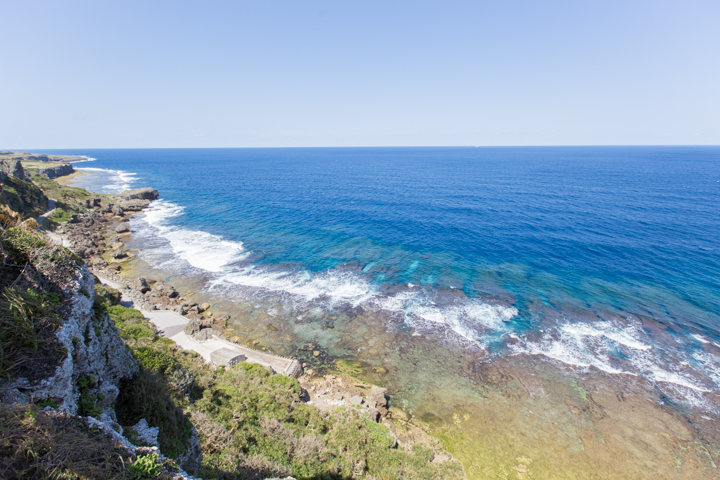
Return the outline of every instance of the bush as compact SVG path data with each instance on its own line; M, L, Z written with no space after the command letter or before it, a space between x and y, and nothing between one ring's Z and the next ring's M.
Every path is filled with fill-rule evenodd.
M157 337L143 336L138 333L151 328L139 312L114 306L107 309L131 348L141 368L135 379L122 384L116 410L121 425L133 425L144 417L151 425L160 427L159 441L162 452L173 458L184 452L191 430L188 412L199 436L203 453L203 461L199 475L206 479L259 479L291 475L301 479L317 478L321 479L350 478L362 475L377 479L415 478L419 479L462 478L462 468L455 462L431 464L434 453L431 449L417 446L407 451L394 448L396 442L393 434L386 426L375 423L359 410L346 407L328 415L302 402L299 397L301 389L297 379L275 374L261 365L244 362L231 367L215 368L203 363L197 355L178 350L170 340Z
M155 453L150 455L139 456L129 467L129 472L132 479L140 480L157 478L162 472L162 467L158 462L159 458L158 454Z

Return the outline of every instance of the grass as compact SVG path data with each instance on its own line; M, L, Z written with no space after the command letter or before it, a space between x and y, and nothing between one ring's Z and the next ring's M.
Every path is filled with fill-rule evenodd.
M4 377L26 370L21 367L35 364L39 358L48 363L54 364L53 360L58 360L64 356L64 351L54 338L54 333L61 323L60 319L54 310L59 300L59 295L52 293L41 294L31 289L24 290L16 286L2 288L0 295L0 377Z
M7 214L0 229L0 254L2 261L0 272L0 377L25 376L30 379L41 378L51 372L56 364L67 352L55 339L55 332L62 322L59 311L62 307L63 291L71 286L77 269L77 258L69 250L51 243L46 236L34 230L16 226L20 216Z
M0 479L27 479L126 479L125 465L130 464L132 460L127 450L101 431L91 428L79 417L68 415L62 412L41 412L35 405L9 406L0 404Z
M119 423L128 429L144 418L151 425L159 427L158 442L163 453L168 457L176 458L185 452L191 433L191 425L182 407L189 402L181 385L187 374L178 358L182 356L172 341L157 336L154 330L139 311L110 304L112 300L118 298L119 292L109 287L96 286L96 300L95 309L106 312L114 322L124 340L131 350L140 367L138 374L132 379L121 384L121 389L116 408Z
M55 181L44 177L33 177L33 182L40 187L47 197L52 198L61 203L69 205L80 205L85 199L92 198L103 197L103 194L89 193L86 189L75 187L61 185Z
M132 425L143 417L152 425L160 427L159 440L162 452L171 457L182 452L190 422L197 428L203 451L203 460L199 475L206 479L250 479L292 475L298 479L330 479L353 478L360 475L375 479L445 479L462 478L462 469L456 462L432 463L434 451L421 445L398 448L390 428L372 421L359 409L345 408L326 414L300 400L301 388L296 379L275 374L259 364L241 363L232 367L211 367L195 354L177 349L171 341L158 337L137 310L105 305L106 310L131 348L141 368L137 377L122 386L117 411L121 425Z

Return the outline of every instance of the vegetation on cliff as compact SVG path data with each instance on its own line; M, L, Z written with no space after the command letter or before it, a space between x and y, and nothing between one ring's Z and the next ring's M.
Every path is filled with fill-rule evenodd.
M196 432L202 452L202 464L197 466L198 475L206 479L260 479L290 475L299 479L390 478L439 479L463 477L460 464L436 456L433 448L409 443L400 445L389 428L370 419L365 413L348 407L324 413L302 401L303 393L297 380L273 373L260 365L243 363L228 368L208 366L198 354L178 349L173 341L160 337L139 311L120 306L120 292L98 284L92 293L71 284L83 262L70 251L51 242L47 236L34 230L34 224L21 222L23 215L37 215L30 202L12 204L6 196L0 196L0 257L0 380L22 377L38 380L48 377L76 345L88 340L74 337L67 349L55 340L55 334L66 319L70 301L69 291L95 300L86 334L94 338L118 332L140 367L137 374L121 382L118 397L112 406L126 438L142 447L145 438L132 428L144 419L151 427L159 427L157 438L161 453L186 466ZM174 465L151 456L134 458L112 432L102 431L80 417L45 408L57 409L60 405L50 397L40 402L10 406L0 404L0 478L153 478L160 474L167 476ZM101 379L84 373L74 380L79 415L107 417L108 401L98 389ZM86 192L62 188L52 193L74 212L88 196ZM22 207L22 216L12 209L13 205ZM53 188L54 182L39 180ZM26 181L29 190L37 187Z
M433 463L434 451L421 445L398 445L390 428L374 422L359 410L347 409L324 413L301 401L301 388L296 379L274 374L258 364L241 363L233 367L211 367L196 354L178 349L173 342L157 336L152 328L138 311L111 304L100 295L99 303L113 319L141 366L140 373L131 381L124 384L117 405L118 418L122 425L130 425L145 417L150 424L160 426L159 443L164 454L181 452L191 424L197 429L202 447L203 460L199 475L207 479L248 479L292 475L299 479L352 478L363 475L367 478L384 479L407 478L419 479L460 478L463 472L456 462Z

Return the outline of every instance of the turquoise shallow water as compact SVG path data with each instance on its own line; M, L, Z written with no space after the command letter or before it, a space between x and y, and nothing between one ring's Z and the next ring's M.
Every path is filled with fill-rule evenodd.
M379 311L420 332L443 330L462 345L473 345L495 355L530 354L582 368L594 367L609 373L642 375L676 396L700 404L703 393L720 389L720 214L720 147L546 147L538 148L392 148L81 150L50 152L83 154L97 160L77 167L99 169L78 181L91 190L108 192L147 185L161 190L161 201L132 224L136 235L148 246L141 255L151 264L182 274L201 274L206 280L206 288L237 299L273 298L309 312L314 308L333 308L341 304Z

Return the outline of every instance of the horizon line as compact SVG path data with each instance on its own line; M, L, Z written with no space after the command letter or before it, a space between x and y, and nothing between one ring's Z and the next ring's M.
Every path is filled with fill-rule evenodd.
M551 148L574 147L691 147L720 147L720 144L599 144L559 144L557 145L393 145L385 146L381 145L369 146L356 145L346 146L258 146L208 147L55 147L33 148L0 148L0 151L33 153L32 150L38 151L45 150L70 150L83 149L104 150L141 149L145 150L156 149L158 150L179 149L309 149L332 148Z

